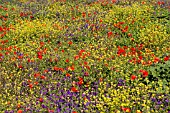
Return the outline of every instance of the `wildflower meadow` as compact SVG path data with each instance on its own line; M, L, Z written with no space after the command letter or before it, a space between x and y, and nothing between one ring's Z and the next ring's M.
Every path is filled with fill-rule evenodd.
M0 113L170 113L170 0L0 0Z

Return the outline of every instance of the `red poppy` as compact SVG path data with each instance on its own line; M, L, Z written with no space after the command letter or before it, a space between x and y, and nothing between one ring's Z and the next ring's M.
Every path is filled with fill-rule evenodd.
M117 54L119 55L123 54L124 55L126 53L125 50L119 47L118 50Z
M69 61L69 59L66 59L65 62L68 63Z
M163 2L159 1L156 3L159 5L164 5L166 3L162 1Z
M108 38L109 37L112 36L113 33L111 31L107 33Z
M4 8L5 11L9 10L7 9L9 8Z
M53 110L49 110L48 109L49 113L53 112L52 113L55 111Z
M22 11L20 14L20 17L25 16L25 15Z
M86 15L86 13L84 11L82 14L83 19Z
M75 58L73 59L78 60L79 58L79 56L77 55L73 57Z
M20 68L20 69L24 67L21 65L19 65L18 68Z
M42 52L37 52L38 57L40 55L42 55Z
M3 32L3 29L0 25L0 32Z
M43 102L43 98L40 97L39 100L39 102L43 103L41 102Z
M135 80L137 77L138 76L132 75L131 76L131 80Z
M68 43L69 45L73 45L71 44L74 42L70 41Z
M35 17L31 15L30 18L31 19Z
M66 73L66 77L70 77L70 74L68 73Z
M139 59L142 60L144 58L141 56L139 56Z
M79 51L79 53L82 53L86 51L82 49L82 50Z
M6 55L9 55L9 52L5 52Z
M36 78L40 76L40 74L39 73L35 73L34 76Z
M61 51L64 53L64 50Z
M147 2L142 1L142 4L145 4Z
M155 64L156 63L159 62L160 59L157 57L155 58L154 59Z
M42 75L41 78L42 79L46 79L46 77Z
M56 71L59 71L59 68L57 67L52 68Z
M76 111L72 111L72 113L78 113Z
M80 81L84 79L81 77L78 78L79 80Z
M126 22L118 22L118 25L122 25Z
M81 80L77 83L80 85L84 84L83 83L83 80Z
M130 50L133 52L136 51L136 50L133 46Z
M30 89L34 88L33 87L33 85L31 84L29 84Z
M129 35L127 36L132 37L132 34L130 33L127 34Z
M72 71L74 71L75 70L74 65L73 64L72 66L68 68Z
M148 72L145 70L141 70L138 72L141 72L143 76L143 77L147 77L148 76Z
M128 26L127 26L123 29L122 30L123 34L124 33L128 31Z
M86 57L86 54L84 54L82 58L83 59L87 58Z
M85 61L84 64L85 65L89 64Z
M102 20L101 18L99 22L100 22L101 24Z
M60 71L64 72L64 69L63 68L59 68Z
M167 55L165 58L164 56L164 61L168 61L169 59L169 57Z
M43 46L44 46L44 42L40 42L40 45Z
M42 55L38 55L38 57L41 61L42 58Z
M74 87L72 87L71 90L73 92L78 92L78 90Z
M90 70L90 66L84 66L89 70Z
M34 82L35 85L39 85L38 84L37 80L36 82Z
M22 59L23 57L23 55L21 55L17 57L19 58L17 59Z

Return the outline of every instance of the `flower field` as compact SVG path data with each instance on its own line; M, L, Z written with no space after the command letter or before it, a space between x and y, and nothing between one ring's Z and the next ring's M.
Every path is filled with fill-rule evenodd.
M78 0L0 0L0 113L127 113L170 113L170 22L170 2L167 0L158 1L158 0Z

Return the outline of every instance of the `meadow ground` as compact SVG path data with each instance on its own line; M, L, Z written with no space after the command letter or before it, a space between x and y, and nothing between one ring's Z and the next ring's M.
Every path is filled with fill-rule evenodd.
M0 113L123 113L127 112L132 113L170 113L170 31L170 2L166 1L146 0L121 0L118 2L114 0L100 2L87 0L34 0L0 0Z

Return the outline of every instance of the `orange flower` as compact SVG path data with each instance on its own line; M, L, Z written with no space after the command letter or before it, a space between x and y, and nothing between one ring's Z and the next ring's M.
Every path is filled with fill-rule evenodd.
M139 110L136 110L136 113L143 113Z
M122 107L120 108L125 112L131 112L130 108L126 108Z
M49 113L53 112L52 113L55 111L53 110L49 110L48 109Z
M22 113L22 110L18 110L17 113Z
M101 18L99 22L100 22L101 24L102 20Z
M68 68L70 71L74 71L75 69L73 64L70 68L69 66Z
M84 11L82 14L83 19L86 15L86 13Z
M112 0L112 3L116 3L116 0Z
M99 81L102 82L103 80L103 78L100 78Z
M56 71L59 71L59 68L57 67L52 68Z
M21 106L21 104L19 102L17 105L17 108L20 108Z

